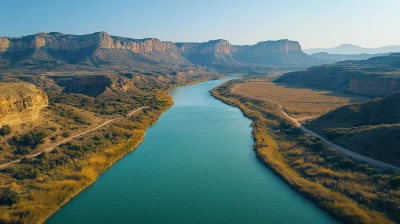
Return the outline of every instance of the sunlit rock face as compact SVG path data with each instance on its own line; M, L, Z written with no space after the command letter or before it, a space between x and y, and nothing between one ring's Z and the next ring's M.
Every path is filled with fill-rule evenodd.
M43 91L32 84L24 83L16 83L0 82L0 126L7 124L9 125L13 125L27 122L32 121L38 118L40 113L41 109L48 106L48 97Z

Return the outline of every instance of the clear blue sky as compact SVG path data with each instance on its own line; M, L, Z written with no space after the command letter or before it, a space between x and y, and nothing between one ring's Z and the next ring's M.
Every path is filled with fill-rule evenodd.
M201 0L195 1L185 0L78 0L1 0L0 21L0 36L10 36L14 37L43 32L50 32L55 31L74 34L85 34L100 31L106 31L112 35L138 38L155 37L165 41L200 42L212 39L226 39L235 44L252 44L264 40L289 39L299 41L304 48L319 47L332 47L344 43L350 43L368 47L377 47L387 45L400 45L400 0L246 0Z

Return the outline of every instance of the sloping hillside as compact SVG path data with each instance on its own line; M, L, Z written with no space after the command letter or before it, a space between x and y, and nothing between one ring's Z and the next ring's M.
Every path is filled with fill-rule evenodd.
M367 156L395 165L400 166L400 92L386 96L383 98L358 104L354 104L342 107L328 113L309 123L307 127L327 137L334 142L346 148Z
M356 61L345 61L332 64L308 68L307 70L287 73L278 78L275 82L280 83L300 86L350 92L358 94L374 96L384 96L391 93L400 91L400 53L397 53L386 56L374 57L366 60Z

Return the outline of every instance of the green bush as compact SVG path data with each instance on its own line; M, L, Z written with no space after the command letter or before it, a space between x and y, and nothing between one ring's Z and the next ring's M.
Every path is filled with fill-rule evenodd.
M392 188L399 188L400 186L400 176L395 176L397 177L393 177L390 181L390 184Z
M30 153L31 151L31 149L30 148L25 146L20 146L22 147L18 147L14 152L14 154L21 155L26 155Z
M355 165L353 161L347 158L344 159L343 159L339 162L338 166L343 169L354 169L355 167Z
M27 133L19 137L15 136L10 139L10 144L19 147L26 147L35 148L39 145L44 143L44 139L47 135L45 132L41 131L37 132L34 131Z
M5 189L0 191L0 205L5 205L10 206L16 203L17 203L19 198L17 193L9 189Z
M313 142L313 144L311 146L311 150L316 151L314 152L318 152L322 150L323 149L323 145L321 141L316 141L318 142Z
M7 125L5 125L1 127L0 130L0 136L5 136L11 134L12 130L11 131L11 126Z
M13 174L13 177L19 180L30 179L35 179L40 173L40 171L36 169L32 166L29 164L23 164L25 165L21 165L18 167L7 171L11 174Z

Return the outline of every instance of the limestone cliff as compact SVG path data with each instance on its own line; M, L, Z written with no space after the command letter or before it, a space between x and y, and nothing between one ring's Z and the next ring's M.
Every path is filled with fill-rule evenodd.
M199 64L209 66L213 66L230 65L230 66L239 64L239 62L234 59L232 55L237 51L235 47L225 40L212 40L207 42L201 43L176 43L180 53L191 62L195 64Z
M213 40L203 43L179 43L175 44L179 47L179 51L184 55L199 54L210 54L215 53L232 54L236 52L236 48L227 41L225 40Z
M112 36L105 32L100 32L84 35L73 35L51 32L53 33L42 33L16 38L10 38L6 37L0 38L0 67L3 68L31 66L31 69L39 70L44 66L46 70L63 70L62 66L68 64L79 65L116 70L127 70L162 66L173 67L179 66L186 67L195 64L231 71L260 70L264 70L270 66L304 66L322 64L323 60L310 57L302 52L300 44L295 41L284 40L260 42L254 45L238 46L232 45L226 40L219 39L201 43L176 43L161 41L155 38L139 39Z
M48 105L48 100L47 96L43 91L32 84L24 83L16 83L0 82L0 126L7 124L12 125L31 121L37 119L39 116L40 110Z
M268 65L266 66L277 65L301 65L299 66L307 65L311 65L320 64L324 62L323 60L311 57L306 54L302 51L301 46L297 41L292 41L285 39L284 40L272 41L263 41L251 46L243 46L237 47L238 51L235 53L234 58L239 61L251 64Z
M0 51L9 51L13 52L31 49L44 48L55 50L80 50L85 48L94 47L105 49L125 49L133 52L140 53L155 51L165 52L170 50L174 51L178 50L174 43L170 42L163 42L158 39L153 38L147 39L135 39L119 37L114 37L105 32L98 32L93 34L83 35L73 35L57 33L41 33L20 38L0 38Z

